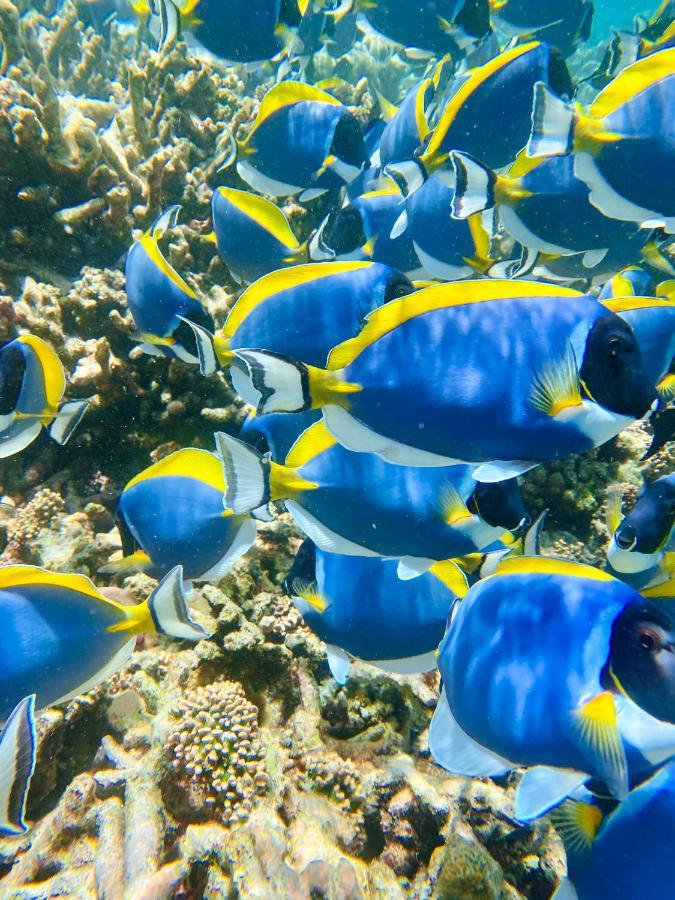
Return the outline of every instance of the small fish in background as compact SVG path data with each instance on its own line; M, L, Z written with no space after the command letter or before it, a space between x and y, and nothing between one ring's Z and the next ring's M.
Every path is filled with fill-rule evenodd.
M627 67L599 93L586 112L570 107L544 84L537 85L532 114L532 131L527 147L527 155L535 158L574 153L574 174L589 186L591 203L607 217L636 223L642 228L662 228L669 234L675 233L675 183L667 175L675 166L675 141L670 124L670 113L675 102L675 47L658 52Z
M515 816L524 822L541 816L591 779L599 779L614 798L622 801L627 795L634 765L642 771L671 757L675 748L675 668L669 648L675 635L675 621L666 608L645 599L631 587L600 570L571 561L541 557L513 557L500 563L494 575L476 583L458 605L439 650L438 662L444 688L430 728L429 745L435 761L453 773L471 777L499 776L517 767L528 767L516 793Z
M301 263L307 260L307 251L299 242L282 210L270 201L253 193L219 186L213 193L211 206L215 242L219 254L235 281L250 283L263 276L284 266Z
M564 843L567 859L567 877L555 896L572 900L623 900L640 897L650 900L670 896L675 878L675 856L671 853L675 821L675 763L670 762L629 793L627 797L609 813L603 813L596 803L570 799L553 812L552 820Z
M159 53L166 52L180 35L184 38L191 52L224 64L243 65L272 60L286 49L302 49L297 32L309 5L308 0L246 0L230 0L225 4L220 0L130 0L137 15L144 20L150 18L150 31L157 37Z
M235 390L248 404L257 405L257 393L250 384L245 368L237 359L235 352L242 347L264 347L281 354L300 356L317 365L324 365L334 342L357 335L370 311L389 301L415 289L406 275L378 263L353 261L300 264L271 273L255 282L239 297L231 309L221 332L215 336L214 345L220 364L229 369Z
M26 802L36 763L35 694L31 694L18 702L7 718L0 732L0 834L7 835L23 834L29 828L25 820Z
M300 201L308 201L330 190L336 191L356 178L367 163L367 156L362 128L350 110L328 92L302 82L282 82L269 89L262 100L258 114L246 138L238 144L237 172L248 185L259 193L276 197L300 194Z
M485 279L432 286L396 300L371 313L360 335L332 349L325 369L254 349L236 351L260 396L258 413L321 409L330 432L348 449L373 453L403 466L448 466L460 462L473 465L473 477L480 481L499 481L520 475L538 464L602 445L633 421L649 414L657 396L633 331L625 321L592 298L569 289L535 282Z
M492 21L502 33L510 37L535 37L557 47L565 56L569 56L579 48L580 44L588 41L593 24L594 6L592 0L565 0L564 5L554 0L490 0L490 6Z
M404 199L395 183L390 179L387 185L350 200L327 215L309 241L309 252L312 260L370 260L387 265L402 272L412 279L423 277L427 274L421 266L410 236L404 232L391 236L393 227L400 215Z
M488 209L494 209L500 223L511 236L532 255L527 265L536 266L536 255L563 256L580 255L582 265L589 277L613 247L623 242L627 249L627 259L633 258L639 249L649 238L648 232L641 232L632 224L607 218L590 203L588 186L575 176L573 157L555 157L542 160L532 160L522 151L506 174L498 174L466 154L454 150L450 155L457 178L451 212L455 218L464 219Z
M645 486L630 512L623 517L621 511L622 499L620 485L611 485L607 501L607 525L611 536L607 557L609 571L639 588L653 585L669 578L673 570L673 560L670 556L675 549L675 474L668 474Z
M394 225L392 236L403 234L409 236L421 265L434 278L451 281L467 278L488 272L495 261L490 255L491 237L480 215L470 216L466 221L452 218L451 207L455 185L454 172L442 169L431 175L420 188L406 198L405 207Z
M631 296L653 296L657 295L655 279L651 272L638 265L631 265L617 272L604 284L598 296L599 300L609 300L615 298L623 298Z
M62 363L49 343L35 335L26 334L16 338L0 348L0 458L5 458L20 452L33 442L44 428L57 443L64 445L69 439L88 408L88 400L62 402L66 386L66 376Z
M238 514L252 513L280 499L297 523L321 550L348 555L378 556L399 559L398 577L410 579L432 568L435 562L476 553L509 550L516 536L529 523L516 478L487 486L474 481L469 466L427 467L394 466L373 454L356 454L340 446L321 422L316 422L299 436L282 464L272 461L255 446L224 434L216 434L216 442L226 473L228 507ZM284 422L267 423L267 432L287 428Z
M400 674L414 674L436 669L436 649L443 636L450 610L459 596L463 596L468 589L464 575L452 561L438 562L425 574L411 581L401 581L397 575L395 561L349 556L323 552L308 539L302 543L285 581L285 588L308 626L325 643L329 667L338 684L344 684L349 676L350 657L356 657L383 670Z
M366 33L371 29L398 45L409 59L418 60L449 53L460 59L465 53L488 37L491 31L489 5L488 0L429 0L422 7L414 0L349 0L338 8L340 16L352 11L357 12L360 29Z
M491 168L497 169L510 164L525 145L531 130L531 112L534 87L539 82L549 84L556 94L572 96L573 86L564 58L557 49L541 42L533 41L509 48L491 59L483 65L458 75L447 91L447 98L442 102L440 116L423 150L415 158L389 165L386 172L396 179L404 193L410 193L417 189L431 173L443 167L450 168L450 152L459 150L472 156Z
M99 571L114 574L142 571L160 579L178 565L182 566L185 581L203 581L217 583L232 566L254 543L256 535L256 522L248 516L235 516L224 505L225 481L221 462L215 454L197 448L185 448L169 455L145 469L127 483L118 502L116 519L122 539L123 557L102 567Z
M212 374L217 367L212 341L214 322L194 292L163 255L158 243L167 230L175 226L180 207L174 206L166 210L145 233L130 247L125 266L125 287L130 310L138 330L141 349L149 355L171 357L192 365L199 365L202 375Z

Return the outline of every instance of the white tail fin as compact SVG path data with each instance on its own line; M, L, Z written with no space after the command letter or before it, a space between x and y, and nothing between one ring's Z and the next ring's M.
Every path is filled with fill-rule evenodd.
M49 427L50 436L59 444L65 445L88 409L89 403L88 399L81 401L70 401L61 405L55 418Z
M485 210L494 206L494 186L496 182L496 177L492 171L467 154L456 151L451 151L451 158L456 178L454 195L452 203L452 217L458 219L465 219L475 213Z
M226 487L223 505L237 515L248 513L266 506L270 500L270 462L253 447L229 435L220 432L215 434L217 453L223 465Z
M35 752L36 740L34 719L35 695L33 694L20 701L13 710L0 733L0 832L19 834L27 830L24 819L27 796L35 765Z
M308 372L305 365L273 352L254 350L236 351L236 356L246 364L253 386L260 393L260 397L257 414L273 412L298 412L311 408Z
M423 166L419 161L413 160L393 163L386 166L384 170L385 174L391 177L396 183L404 197L408 196L417 190L423 185L427 178L427 173Z
M217 368L217 361L213 345L213 337L207 330L188 319L180 316L178 318L191 328L195 339L197 355L201 374L206 376L214 373Z
M148 598L147 603L156 630L169 636L186 640L197 641L210 636L203 628L191 618L184 591L183 582L183 566L177 566L166 575Z
M533 158L566 155L572 151L575 112L543 82L536 82L534 90L534 97L532 113L532 128L526 151L527 156Z

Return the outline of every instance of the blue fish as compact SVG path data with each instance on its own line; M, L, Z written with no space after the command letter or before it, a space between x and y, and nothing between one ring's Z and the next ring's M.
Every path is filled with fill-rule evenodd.
M577 50L580 43L589 39L593 22L594 5L592 0L567 0L563 7L557 0L491 0L491 11L495 23L507 36L515 36L536 34L537 37L557 47L567 56Z
M479 67L458 76L424 150L416 159L392 165L387 169L402 185L405 193L419 187L430 173L442 167L449 167L451 150L459 150L472 156L491 168L497 169L510 164L526 143L530 128L530 116L534 85L539 82L547 83L559 94L569 96L572 92L572 84L563 59L558 51L547 44L535 41L507 49Z
M171 454L148 467L127 483L120 498L117 510L117 522L123 541L124 557L103 567L101 572L145 571L159 579L180 564L185 580L218 582L244 552L255 542L256 524L250 517L234 516L224 505L225 483L222 465L215 454L197 448L185 448Z
M259 193L274 196L285 196L303 192L301 199L308 200L330 190L335 190L355 179L366 164L367 156L362 129L351 112L329 93L313 86L298 82L283 82L274 86L265 94L257 116L245 140L238 144L239 160L236 167L241 178Z
M400 577L411 577L430 568L434 562L487 550L506 549L513 541L509 532L519 530L527 521L516 479L493 485L478 485L465 466L422 468L392 465L373 454L355 454L339 445L321 421L309 427L297 440L282 465L268 460L253 448L227 435L218 434L215 439L226 470L226 505L240 515L266 506L271 501L281 500L301 528L322 550L349 555L381 556L401 559Z
M658 900L670 896L675 878L675 858L671 852L675 821L675 763L670 762L633 790L613 811L604 816L597 805L582 801L568 800L554 815L554 822L563 839L566 848L569 883L565 883L566 894L561 890L560 895L581 900L623 900L640 897L646 900Z
M570 108L543 84L537 86L532 116L533 127L527 149L528 156L537 157L574 153L574 174L589 186L591 203L607 217L635 223L644 228L664 228L668 234L675 233L675 182L668 175L675 166L675 131L670 114L675 101L675 47L651 55L626 68L598 94L586 113Z
M655 747L666 734L668 746L659 746L662 761L675 751L675 666L669 649L675 634L672 614L607 573L568 560L514 557L499 564L496 574L476 583L459 604L439 649L439 665L444 687L430 730L429 745L434 759L453 773L476 777L501 774L519 766L529 767L516 796L516 818L527 820L539 816L590 779L599 778L619 800L627 796L630 766L635 756L645 765L648 754L656 763Z
M164 257L158 243L167 229L174 226L180 207L171 207L162 214L145 234L133 244L127 256L125 268L125 282L128 304L141 340L141 348L150 355L174 357L190 364L199 364L202 374L212 374L217 366L212 344L213 321L193 291Z
M336 681L342 685L348 677L351 657L356 657L386 671L409 675L436 669L435 651L443 635L450 610L458 595L466 593L466 581L460 570L451 562L437 562L429 572L412 581L400 581L392 561L324 553L309 540L304 540L285 582L287 590L306 623L326 645L329 666Z
M337 340L349 338L357 334L370 312L388 301L413 290L411 282L402 274L384 265L363 261L342 261L302 265L274 272L258 280L241 295L231 309L222 331L215 336L214 345L218 358L223 366L229 366L235 389L245 399L255 405L257 401L255 392L251 393L246 377L236 363L235 351L244 347L263 347L282 354L310 360L317 365L324 365L329 352Z
M675 551L675 535L673 531L675 523L675 474L668 474L645 486L630 512L622 518L621 511L621 491L618 485L612 487L607 502L607 518L611 539L607 554L608 568L619 577L640 588L652 583L664 565L669 552ZM668 564L665 571L671 571Z
M0 689L0 720L5 720L22 699L36 693L36 709L63 702L94 687L125 664L132 652L138 634L159 632L181 639L196 641L209 635L190 616L183 590L182 570L178 567L170 572L144 603L127 607L104 597L85 575L53 573L33 566L17 565L0 568L0 606L3 612L3 626L0 643L4 663Z
M283 463L295 442L304 431L321 419L321 413L317 409L301 413L276 413L258 416L252 411L243 422L239 438L252 445L263 455L270 453L273 460L277 462Z
M649 271L637 265L627 267L613 275L604 285L598 296L599 300L609 300L615 298L623 298L631 296L649 296L654 293L655 285L655 279Z
M434 278L452 281L485 273L494 261L490 256L490 236L479 215L470 216L465 222L451 217L451 205L454 193L454 177L452 172L441 169L430 176L419 189L406 197L406 208L395 224L392 235L405 234L411 239L419 261L425 270Z
M212 214L215 242L220 256L235 280L239 283L244 281L249 283L281 267L305 261L306 252L293 232L284 213L272 202L249 192L226 187L219 187L212 194Z
M49 343L34 335L26 334L14 339L0 348L0 458L5 458L20 452L33 442L44 428L48 429L50 436L58 443L63 445L67 442L88 408L88 401L78 401L62 402L66 385L66 378L62 363Z
M329 213L310 240L309 247L310 257L315 260L334 259L370 260L387 265L400 271L412 278L425 274L421 267L410 237L405 232L391 237L392 230L402 211L404 199L395 183L390 181L389 185L366 193Z
M474 477L481 481L497 481L516 476L542 462L599 446L633 421L647 414L656 398L634 333L627 323L593 299L571 290L532 282L488 280L433 286L399 299L371 313L362 333L332 350L325 370L254 350L238 350L261 397L259 413L321 408L329 431L348 449L375 453L401 465L451 465L459 462L475 464Z
M603 215L590 203L588 186L574 175L574 161L571 156L534 160L521 153L505 175L499 175L464 153L453 151L451 157L456 175L456 187L453 202L453 216L462 219L487 209L495 208L501 224L512 237L529 250L544 254L563 255L583 254L585 269L594 269L618 242L631 241L639 249L649 237L644 231L640 236L633 224L610 219Z

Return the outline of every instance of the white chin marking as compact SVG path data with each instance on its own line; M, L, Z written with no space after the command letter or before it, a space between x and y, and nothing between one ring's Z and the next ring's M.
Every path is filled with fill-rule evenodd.
M613 537L608 550L607 557L609 563L615 571L625 574L638 574L649 570L658 565L663 557L662 553L647 554L628 550L623 550L618 546L614 537Z
M592 401L584 400L581 407L574 407L564 410L555 417L560 420L571 422L576 428L590 439L595 447L600 446L615 436L634 421L634 419L614 413Z

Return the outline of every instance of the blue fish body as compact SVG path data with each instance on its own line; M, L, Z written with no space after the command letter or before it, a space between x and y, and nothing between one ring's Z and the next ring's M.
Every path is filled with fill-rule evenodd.
M300 435L309 427L320 420L322 414L317 410L311 410L303 413L273 413L259 416L253 415L248 416L243 422L240 437L245 441L256 447L261 453L271 452L273 459L278 462L284 462L292 447Z
M460 54L460 46L471 40L486 36L490 32L488 0L478 0L468 3L463 0L429 0L422 7L413 0L398 0L394 3L378 0L366 8L365 16L372 27L394 41L406 47L411 45L439 56L450 52L456 59Z
M407 233L413 242L415 250L422 265L434 277L452 280L471 276L480 262L487 263L489 237L478 222L471 223L453 218L450 213L454 189L454 181L447 172L441 170L433 174L421 187L406 198ZM474 235L474 227L479 235L478 247Z
M271 59L278 53L282 45L275 31L280 21L281 0L238 0L225 4L220 0L199 0L190 14L197 21L192 25L189 19L185 25L208 51L224 61L234 63L247 63Z
M425 79L419 84L414 86L401 101L395 114L386 125L379 143L379 163L383 167L392 163L414 158L415 154L427 135L429 130L426 115L426 108L435 90L432 79Z
M222 187L215 190L212 196L212 220L219 254L235 278L240 281L252 282L266 274L301 259L300 245L282 212L270 202L244 192Z
M630 266L617 273L605 283L598 296L599 301L630 296L648 296L652 294L654 287L654 278L647 270L636 266Z
M611 299L602 302L605 307L615 312L631 326L639 343L648 376L658 388L671 370L675 356L675 307L665 299L661 303L656 299L649 298L643 302L639 297L632 301L619 299L615 300Z
M535 32L539 38L557 47L567 56L577 49L579 42L588 40L592 28L594 7L591 0L570 0L563 8L553 0L510 0L498 6L493 13L496 23L508 34L529 34Z
M262 347L319 365L325 364L328 353L337 341L349 338L359 331L368 313L383 304L399 290L412 289L410 282L394 270L378 263L360 262L339 262L334 263L310 264L272 273L254 284L240 297L230 312L221 336L216 338L217 353L225 364L228 352L245 347Z
M530 381L534 373L565 357L571 340L582 340L575 352L578 361L584 356L583 340L603 312L594 299L579 295L505 299L434 309L409 319L381 336L344 368L345 381L363 386L363 390L350 395L350 414L376 432L411 446L455 460L474 461L559 458L591 448L595 440L569 420L544 413L531 402ZM430 356L427 351L432 345L440 349ZM412 296L411 305L426 291ZM412 416L402 415L402 410L411 410ZM392 380L392 370L400 373Z
M675 763L671 762L634 790L604 819L588 847L580 846L567 847L568 877L572 882L580 900L623 900L627 898L642 897L648 900L666 897L670 894L675 876L675 859L669 851L675 826Z
M395 563L391 561L326 553L317 548L315 567L316 593L326 602L323 611L299 597L295 602L308 626L326 643L337 646L353 656L375 663L395 663L423 657L422 670L433 665L433 653L442 637L450 608L456 596L444 582L430 572L406 581L399 579Z
M142 472L127 484L120 498L117 515L123 537L130 537L132 546L123 548L126 552L138 547L144 556L139 562L153 577L161 578L177 565L182 565L184 580L219 580L236 559L247 550L255 538L255 524L250 518L234 516L224 508L225 483L220 462L215 455L203 450L188 448L171 454ZM117 566L123 569L124 561Z

